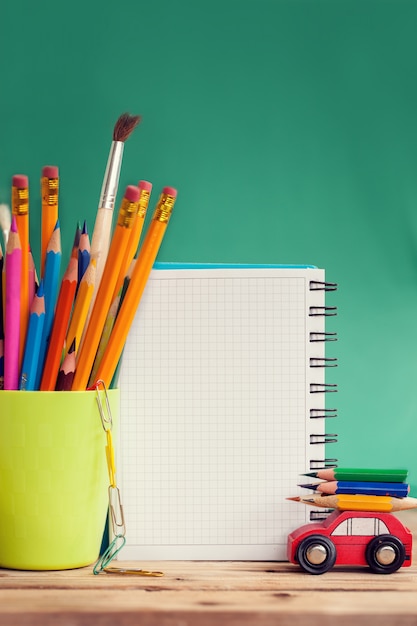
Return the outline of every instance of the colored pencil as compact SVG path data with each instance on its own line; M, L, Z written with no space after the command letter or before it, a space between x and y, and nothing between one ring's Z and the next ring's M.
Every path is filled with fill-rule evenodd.
M360 468L335 468L331 469L326 469L308 473L303 475L329 481L337 480L356 481L391 482L402 482L406 480L408 471L405 469L382 469Z
M3 307L3 268L4 264L3 251L0 243L0 390L4 388L4 330Z
M128 289L121 305L108 343L97 373L97 378L102 380L109 387L121 356L127 336L134 318L150 273L160 247L173 210L177 194L176 190L170 187L165 187L161 194L151 222L143 243L139 251Z
M44 276L47 248L58 218L59 175L58 167L54 166L46 166L42 169L41 184L42 208L41 221L42 219L41 230L41 277Z
M141 180L138 184L140 192L138 211L134 219L133 225L130 236L121 267L116 285L113 295L113 299L117 296L122 288L131 263L134 258L139 245L139 243L143 229L149 203L150 195L152 188L152 184L147 181Z
M117 295L111 305L107 316L105 322L103 330L95 358L93 368L89 380L88 386L93 386L97 379L96 376L98 369L100 363L111 334L119 307L121 295Z
M1 338L0 341L0 390L4 390L4 338Z
M56 391L70 391L71 389L75 369L76 365L76 340L74 339L63 361L58 374L56 385Z
M123 258L124 252L129 238L134 216L136 215L140 193L138 188L134 186L127 186L121 205L106 264L88 324L80 349L77 360L77 364L73 384L73 390L85 390L87 387L107 315Z
M85 272L90 262L91 255L89 235L88 234L86 222L84 220L83 228L80 237L78 249L78 282L77 291Z
M132 260L132 261L125 279L120 293L118 309L117 310L114 321L116 319L130 283L131 278L136 262L136 258ZM122 352L117 365L110 384L110 388L114 388L118 387L118 383L120 371L123 352ZM102 353L99 358L102 359Z
M97 272L95 294L97 293L100 285L109 250L111 234L113 215L117 193L125 142L141 120L140 116L132 116L127 113L123 113L117 120L113 130L113 138L110 149L106 166L91 242L91 254L97 258Z
M38 389L40 384L43 371L43 367L53 323L56 300L58 292L61 261L62 255L61 246L60 225L58 220L47 248L46 254L44 278L45 314L45 318L40 350L36 382L36 389Z
M76 228L74 236L71 254L71 256L77 259L78 259L78 255L79 245L81 234L81 227L80 222L77 222Z
M35 265L32 252L33 251L29 250L29 282L28 280L29 288L29 297L30 309L31 307L32 303L38 287L37 282L37 277Z
M342 510L383 512L395 512L408 509L412 509L417 507L417 498L408 497L402 498L398 498L386 496L356 495L341 494L339 495L313 495L310 497L305 497L299 496L287 499L314 506Z
M14 175L12 179L12 214L15 218L20 240L21 252L21 280L20 317L20 331L19 366L22 361L29 316L29 211L29 188L28 177L24 175Z
M400 498L407 496L410 489L409 485L405 483L391 483L377 482L355 481L329 481L324 483L312 484L303 484L298 487L310 489L323 494L333 495L340 494L352 494L375 495L390 496Z
M60 365L62 352L69 322L77 285L78 269L78 258L71 257L63 277L56 305L55 314L40 385L40 391L51 391L55 390L56 383Z
M23 359L19 386L20 390L29 391L36 389L36 379L42 335L45 318L45 302L43 284L42 280L39 288L32 302L25 348Z
M5 329L4 350L4 390L17 390L19 383L19 363L20 341L20 319L21 285L22 251L15 215L13 217L6 250L6 285L5 314L4 325Z
M71 346L74 341L78 346L81 342L94 289L96 270L96 259L92 258L86 271L83 276L76 295L74 306L66 338L66 345Z

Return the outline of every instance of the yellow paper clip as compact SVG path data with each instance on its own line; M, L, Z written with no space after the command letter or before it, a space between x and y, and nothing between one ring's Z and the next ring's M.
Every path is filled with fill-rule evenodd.
M159 571L151 571L133 568L115 567L105 567L103 571L109 574L119 574L137 576L160 577L164 575L164 573Z

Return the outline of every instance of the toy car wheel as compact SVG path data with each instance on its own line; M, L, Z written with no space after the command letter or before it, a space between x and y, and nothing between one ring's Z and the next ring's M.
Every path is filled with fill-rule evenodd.
M365 555L367 563L374 573L389 574L394 572L400 568L403 564L405 559L405 548L401 541L393 535L386 534L380 535L372 539L367 546Z
M297 560L302 569L308 573L313 574L321 574L330 570L333 566L336 560L336 549L331 540L324 536L320 535L310 535L301 541L297 553Z

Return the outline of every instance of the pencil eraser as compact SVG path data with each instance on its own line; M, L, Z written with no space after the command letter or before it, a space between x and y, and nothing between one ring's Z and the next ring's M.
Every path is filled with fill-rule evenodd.
M59 174L59 171L57 166L44 166L42 170L42 177L51 178L58 178Z
M130 185L126 187L126 191L125 192L124 197L131 202L136 202L139 200L140 194L140 189L136 186Z
M177 193L177 191L175 188L166 186L168 187L166 187L163 188L162 193L175 197L176 197Z
M152 183L149 182L144 180L140 180L142 181L139 181L138 186L140 190L151 191L152 189Z
M14 175L12 178L12 186L16 187L17 188L27 188L28 186L28 177L25 175Z

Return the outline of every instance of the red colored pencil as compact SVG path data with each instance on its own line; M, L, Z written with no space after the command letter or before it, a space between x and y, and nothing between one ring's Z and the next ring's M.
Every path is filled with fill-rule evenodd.
M40 387L40 391L51 391L55 390L56 383L66 334L74 299L77 284L78 272L78 258L71 256L70 260L63 278L57 302L52 330L41 380Z

